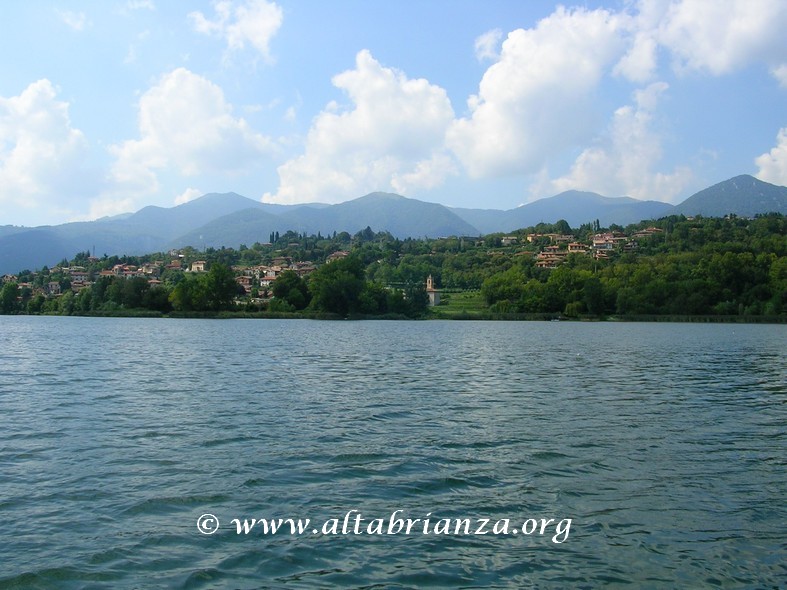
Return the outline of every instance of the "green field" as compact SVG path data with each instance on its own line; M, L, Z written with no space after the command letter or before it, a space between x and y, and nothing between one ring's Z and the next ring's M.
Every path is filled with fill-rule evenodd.
M454 316L462 314L475 315L487 314L489 310L481 294L480 290L473 291L453 292L441 292L441 304L429 309L436 317L450 316Z

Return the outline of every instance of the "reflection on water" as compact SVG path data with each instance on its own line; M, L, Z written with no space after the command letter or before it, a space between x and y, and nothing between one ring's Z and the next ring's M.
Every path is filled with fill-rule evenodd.
M787 333L783 326L567 323L232 321L0 317L0 510L6 542L0 545L2 587L123 587L256 588L261 586L526 587L781 587L787 578L787 509L787 440ZM395 509L412 518L508 518L520 524L527 518L573 519L567 542L555 545L547 535L238 536L227 526L211 537L198 534L196 519L208 511L227 524L234 518L340 518L356 509L368 519L389 517Z

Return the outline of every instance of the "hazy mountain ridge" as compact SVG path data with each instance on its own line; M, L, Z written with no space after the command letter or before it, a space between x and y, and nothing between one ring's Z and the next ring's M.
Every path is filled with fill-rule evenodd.
M728 214L733 214L744 217L750 217L760 213L774 212L787 213L787 187L779 186L761 181L749 175L740 175L707 188L696 193L675 207L675 213L687 215L700 215L708 217L722 217Z
M539 200L508 211L467 209L451 209L458 215L476 227L483 233L505 232L542 223L553 223L561 219L566 220L570 226L575 227L598 219L603 227L614 223L625 225L646 219L662 217L670 214L674 206L660 201L642 201L628 197L610 198L592 192L576 191L566 191L555 196Z
M105 254L134 255L188 246L197 248L246 245L268 241L271 232L292 230L307 234L342 232L355 233L369 226L376 231L387 231L399 238L438 237L452 235L475 236L517 229L564 219L573 227L599 219L602 226L623 225L673 214L721 216L731 213L741 216L772 212L787 213L787 188L765 183L746 174L703 189L677 206L657 201L642 201L628 197L613 198L582 191L569 191L506 211L454 208L387 193L374 193L335 205L315 204L282 205L262 203L234 193L210 193L187 203L170 208L148 206L132 214L97 220L31 228L0 225L0 274L52 265L81 251L92 251L98 256Z

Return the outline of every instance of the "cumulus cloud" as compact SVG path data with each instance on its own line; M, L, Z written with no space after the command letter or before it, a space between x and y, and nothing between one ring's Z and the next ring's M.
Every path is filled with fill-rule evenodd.
M652 128L653 114L660 96L669 87L664 82L658 82L634 93L634 104L621 107L615 111L607 134L600 140L599 144L584 150L574 163L568 174L549 183L554 193L572 189L589 190L610 196L628 195L636 198L672 201L680 194L692 177L690 170L680 166L670 173L657 172L655 169L662 157L661 140Z
M212 20L206 17L202 12L196 11L189 14L189 18L194 28L198 32L222 38L227 44L228 50L233 51L242 50L248 45L258 52L266 61L271 61L269 45L271 40L281 27L283 20L283 13L281 9L276 3L265 0L247 0L243 3L239 4L229 0L223 0L212 3L216 15Z
M634 35L633 40L628 51L616 65L613 71L615 74L623 76L629 80L640 83L644 82L652 78L657 68L657 57L658 43L654 36L646 32L639 32Z
M65 211L69 208L70 199L77 196L84 184L83 178L84 170L82 165L88 150L87 142L82 132L71 125L68 103L57 100L57 91L49 80L43 79L28 86L20 95L8 98L0 97L0 202L6 207L18 207L22 208L43 207Z
M112 145L108 149L115 158L110 174L111 191L114 198L120 199L152 193L159 189L157 172L164 169L188 177L203 173L236 174L246 171L263 157L271 154L276 149L271 140L253 131L244 119L233 116L231 105L227 103L220 87L184 68L179 68L165 75L140 98L138 121L140 138Z
M773 184L787 186L787 126L779 130L777 137L777 145L771 149L768 153L763 154L756 158L755 163L758 167L757 177L762 180Z
M588 135L590 97L611 61L621 55L623 43L618 17L604 10L589 11L582 9L569 10L559 7L553 14L539 22L535 29L512 31L503 43L499 60L488 68L481 81L478 94L468 101L470 115L454 122L448 134L448 144L472 177L530 173L538 169L546 159Z
M784 32L787 27L787 4L781 1L765 0L718 0L710 3L705 0L681 0L669 4L657 32L659 42L672 52L675 67L679 70L703 70L715 75L728 73L755 60L763 59L767 62L775 58L782 62L787 58L787 46L784 42ZM654 3L659 0L647 0Z
M503 32L499 29L494 29L483 34L475 40L475 54L478 61L491 60L497 60L499 57L499 48L500 42L503 36Z
M446 131L453 118L453 111L445 90L422 79L409 79L402 73L383 66L373 58L369 51L363 50L356 55L356 68L334 76L332 83L345 92L352 102L351 107L344 109L335 103L329 104L314 120L306 139L305 153L285 163L278 168L280 183L277 195L266 194L264 200L286 203L309 201L322 202L335 202L376 190L392 190L407 193L418 188L437 186L453 169L453 164L442 148Z
M787 4L778 0L719 0L711 2L704 0L640 0L637 4L637 14L624 15L631 41L628 51L616 66L615 73L639 83L652 78L656 69L659 50L671 55L673 69L682 75L695 70L717 75L726 74L757 61L763 61L775 69L787 61L787 46L784 42L783 32L787 26Z
M608 191L666 199L676 196L688 180L688 171L684 167L665 174L653 172L661 156L661 140L651 121L657 106L643 103L658 96L659 83L638 94L636 104L617 109L606 132L598 129L592 108L593 96L605 76L615 75L642 85L658 79L661 57L678 73L701 72L719 76L758 63L767 65L775 79L787 87L787 44L782 31L787 30L787 3L772 0L640 0L619 11L556 8L553 13L529 30L518 29L509 33L493 63L484 74L477 93L468 100L469 114L454 121L447 135L447 144L472 178L534 174L545 169L547 162L595 139L599 142L584 150L570 172L554 184L574 187L581 179ZM492 31L476 39L478 57L491 58L497 45ZM625 145L627 132L632 137L646 138L650 145ZM593 165L603 169L605 173L592 174ZM624 166L617 171L612 164Z

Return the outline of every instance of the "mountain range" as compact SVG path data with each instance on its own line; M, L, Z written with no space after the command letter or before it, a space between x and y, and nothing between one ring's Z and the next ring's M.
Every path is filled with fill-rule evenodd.
M569 191L508 210L452 208L388 193L374 193L335 205L315 204L283 205L265 204L234 193L212 193L171 208L148 206L134 213L91 221L36 227L0 226L0 274L52 265L81 251L89 251L97 254L135 255L189 246L197 248L248 245L258 242L267 242L271 233L292 230L302 233L326 235L343 231L354 233L370 226L375 231L387 231L397 237L477 236L490 233L503 232L564 219L572 228L598 219L603 227L614 223L623 225L674 214L713 216L732 214L743 216L772 212L787 213L787 187L772 185L748 175L741 175L699 191L677 206L658 201L644 201L626 197L611 198L589 192Z

